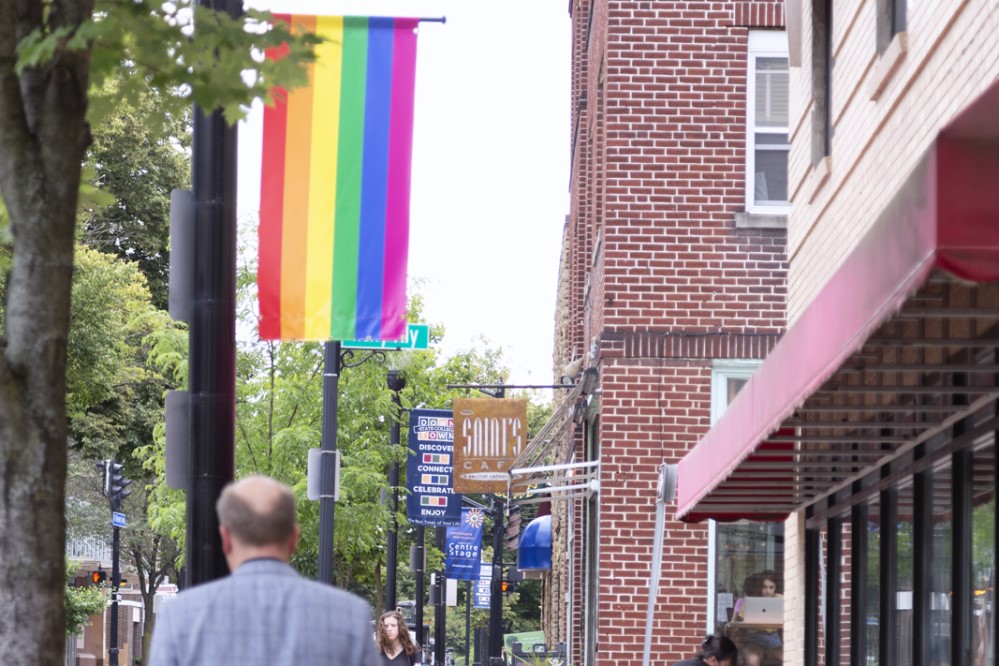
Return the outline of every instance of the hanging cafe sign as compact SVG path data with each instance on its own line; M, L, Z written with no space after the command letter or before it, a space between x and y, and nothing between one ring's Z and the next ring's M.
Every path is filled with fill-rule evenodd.
M453 400L454 436L454 491L458 493L507 493L510 467L527 443L527 400L523 399L470 398Z

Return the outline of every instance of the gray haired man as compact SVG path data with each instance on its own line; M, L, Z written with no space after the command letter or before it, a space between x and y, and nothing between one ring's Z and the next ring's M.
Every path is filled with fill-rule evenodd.
M289 488L268 477L252 476L226 486L217 503L222 545L231 573L228 577L186 590L175 599L163 605L155 623L150 656L150 666L247 666L285 664L323 664L351 666L378 666L379 659L371 637L371 609L364 600L344 591L303 578L287 564L296 548L300 532L296 519L295 500Z

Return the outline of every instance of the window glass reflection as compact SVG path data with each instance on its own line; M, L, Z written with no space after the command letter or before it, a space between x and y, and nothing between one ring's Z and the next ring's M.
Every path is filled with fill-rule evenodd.
M783 598L784 537L782 524L740 521L735 523L718 524L716 531L716 631L730 637L740 647L741 663L747 666L779 666L782 662L782 639L783 617L780 613L778 620L763 622L757 615L762 600ZM771 604L770 616L774 616L774 608Z
M913 552L913 509L914 505L913 486L910 480L898 489L897 526L897 584L895 616L892 625L896 647L897 663L901 666L913 664Z
M880 512L881 507L879 498L876 494L871 500L868 509L867 527L868 533L868 545L866 599L866 621L865 626L866 648L866 658L865 663L871 666L879 664L880 647L879 640L880 612L880 567L881 545Z
M932 513L932 547L930 588L931 592L931 600L929 617L930 649L928 661L931 666L950 666L951 643L950 638L952 588L951 584L952 554L952 480L951 467L949 461L945 465L933 470L931 483L933 500Z
M994 442L974 453L973 479L974 485L972 527L972 583L973 587L972 602L972 666L993 666L995 662L993 633L995 554L995 447Z

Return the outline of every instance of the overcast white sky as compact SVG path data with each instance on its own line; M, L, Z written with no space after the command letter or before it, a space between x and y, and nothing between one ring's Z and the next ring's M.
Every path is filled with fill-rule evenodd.
M512 383L550 383L556 282L562 232L568 208L570 46L567 0L509 0L501 4L472 0L254 0L253 6L277 12L338 15L446 16L447 24L421 23L418 47L409 266L410 283L425 294L425 322L446 325L445 352L471 348L480 334L502 349ZM259 204L260 121L259 112L240 127L238 208L241 221L257 213Z

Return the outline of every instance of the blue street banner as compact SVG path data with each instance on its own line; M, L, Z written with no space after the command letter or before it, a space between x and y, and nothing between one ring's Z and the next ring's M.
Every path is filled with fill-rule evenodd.
M490 608L491 596L492 570L492 564L483 562L480 565L480 571L475 583L474 596L474 608Z
M457 580L475 580L479 575L481 559L481 546L485 517L483 509L471 508L461 508L461 525L448 527L446 533L445 570L446 578Z
M453 416L451 410L414 409L410 411L409 454L407 464L407 518L411 524L430 526L461 525L461 495L453 491Z

